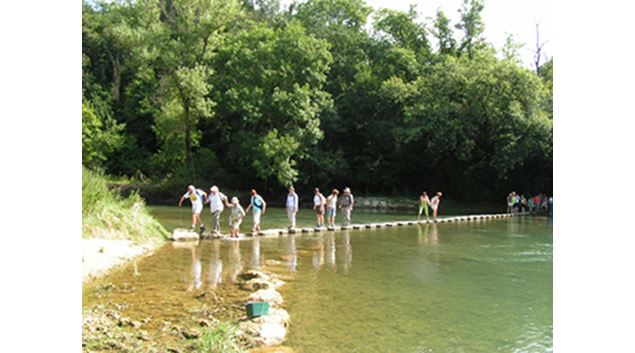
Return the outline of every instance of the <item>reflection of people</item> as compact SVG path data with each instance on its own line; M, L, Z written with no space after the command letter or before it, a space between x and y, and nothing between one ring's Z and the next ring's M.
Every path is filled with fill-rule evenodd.
M207 194L203 190L195 188L193 185L189 185L188 190L179 200L178 206L181 207L184 200L189 199L191 203L192 207L192 222L191 231L195 231L194 230L197 224L200 224L200 228L201 232L205 229L204 225L201 219L200 214L203 208L203 202L205 202Z
M240 251L240 241L232 241L229 248L227 272L229 279L229 283L236 283L237 276L242 270L242 263Z
M314 269L318 270L324 263L325 252L324 249L324 240L321 236L317 238L317 244L313 249L313 254L312 261Z
M428 243L432 245L437 245L438 243L438 233L437 224L433 223L429 225L427 225L426 226L426 230L428 226L430 226L430 232L428 238Z
M340 200L339 206L342 211L344 219L343 225L347 226L351 224L351 213L353 209L354 205L354 198L351 192L350 188L346 187L343 191L343 194Z
M296 244L295 239L295 235L293 234L289 234L288 239L289 243L288 244L288 257L289 261L288 266L290 271L292 272L296 272L297 268L297 260L298 262Z
M440 203L440 199L442 195L442 193L441 192L437 192L435 196L431 199L430 204L431 209L432 207L433 213L433 217L434 221L437 221L438 210Z
M327 251L326 264L332 267L335 267L336 261L336 246L334 238L334 236L331 232L331 234L327 235L327 244L326 242Z
M260 240L258 237L254 237L252 245L252 266L255 268L259 268L261 263L260 256Z
M192 280L188 287L188 291L192 292L191 291L200 289L202 285L202 281L201 277L202 271L202 265L200 260L197 254L196 247L191 247L192 265Z
M222 261L220 257L220 240L212 240L212 250L210 263L209 268L208 278L209 288L213 290L222 282L222 267L223 269Z
M313 199L314 207L313 207L316 213L317 225L317 227L324 227L324 215L326 203L326 198L320 193L319 188L316 187L314 190L314 194L315 194Z
M430 221L429 220L429 212L428 208L429 206L430 200L426 192L425 191L420 195L419 202L419 206L418 219L421 220L422 213L425 212L426 220Z
M253 225L252 232L256 232L261 230L260 225L261 219L261 215L265 214L267 205L264 199L257 193L255 189L251 189L251 195L250 203L245 211L245 212L249 212L250 209L253 208L252 212L253 216Z
M298 211L299 207L299 201L298 196L293 186L290 186L286 201L286 209L287 213L290 223L290 229L295 229L296 225L296 215Z
M343 268L345 273L347 272L352 263L352 246L350 240L350 236L349 232L345 232L343 235L343 257L344 259L343 264Z
M212 225L211 225L213 233L217 235L220 234L221 229L220 226L220 216L224 209L224 205L227 201L227 197L221 192L219 190L217 186L212 186L210 189L210 193L207 201L210 205L210 209L212 216Z

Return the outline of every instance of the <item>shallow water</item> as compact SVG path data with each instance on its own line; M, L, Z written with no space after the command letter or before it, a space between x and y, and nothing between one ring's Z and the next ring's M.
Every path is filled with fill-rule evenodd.
M153 255L88 287L84 294L85 306L100 303L128 304L125 314L139 320L151 315L159 320L177 316L186 317L189 312L215 306L209 296L197 297L201 291L231 290L233 280L242 269L261 268L284 274L288 283L281 290L292 321L286 345L302 352L552 352L552 226L549 217L523 217L465 223L436 224L366 230L289 235L271 239L256 238L237 242L224 240L202 241L193 248L175 248L173 243L167 244ZM156 208L152 210L167 227L173 228L185 209ZM356 212L357 222L381 221L413 218L404 214L381 214ZM264 220L266 227L279 227L285 224L282 210L271 210L269 219ZM114 283L118 289L108 291L98 290L100 283ZM312 222L311 213L301 215L303 221Z

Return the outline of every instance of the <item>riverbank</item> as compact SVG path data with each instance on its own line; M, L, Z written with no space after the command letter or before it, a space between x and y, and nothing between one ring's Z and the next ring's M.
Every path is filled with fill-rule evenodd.
M137 244L129 240L88 239L82 239L82 281L84 282L98 278L106 274L112 269L124 266L140 257L150 255L156 248L163 243L153 242L141 244Z

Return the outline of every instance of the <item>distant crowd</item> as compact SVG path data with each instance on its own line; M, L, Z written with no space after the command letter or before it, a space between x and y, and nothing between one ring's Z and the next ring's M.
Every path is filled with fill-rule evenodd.
M513 191L507 195L507 213L532 212L542 211L551 212L553 204L553 197L547 197L547 195L543 193L534 196L528 195L520 195Z

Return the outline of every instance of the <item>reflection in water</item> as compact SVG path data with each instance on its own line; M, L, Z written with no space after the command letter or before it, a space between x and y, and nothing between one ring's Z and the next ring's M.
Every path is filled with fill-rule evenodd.
M240 241L230 241L231 244L229 248L228 259L227 274L229 279L229 283L235 283L238 275L242 270L241 256L240 251Z
M317 237L317 244L314 246L313 251L312 263L315 270L319 270L323 265L325 261L324 260L325 256L324 245L324 240L322 236Z
M260 268L261 263L260 248L260 240L258 237L254 237L252 243L252 267L257 269Z
M430 227L430 232L428 238L428 244L433 245L437 245L438 243L438 233L437 224L433 223L431 224L426 224L426 232L429 225Z
M288 238L289 238L287 251L288 263L289 270L292 272L296 272L298 259L297 252L295 235L293 234L289 234Z
M429 242L428 238L429 228L427 224L425 226L417 225L418 244L426 244Z
M209 289L214 290L222 281L222 274L223 266L220 254L220 240L212 240L212 246L211 257L210 261L208 277Z
M327 252L326 263L329 267L333 268L335 267L336 255L336 246L333 233L331 233L326 236L326 244Z
M348 231L343 234L343 255L344 261L343 265L344 273L347 273L350 266L351 266L352 260L352 248L350 240L350 234Z
M197 251L197 247L194 246L190 248L191 253L192 265L192 269L191 274L192 272L191 280L188 287L189 292L200 289L202 285L201 272L202 274L202 264L199 256Z

